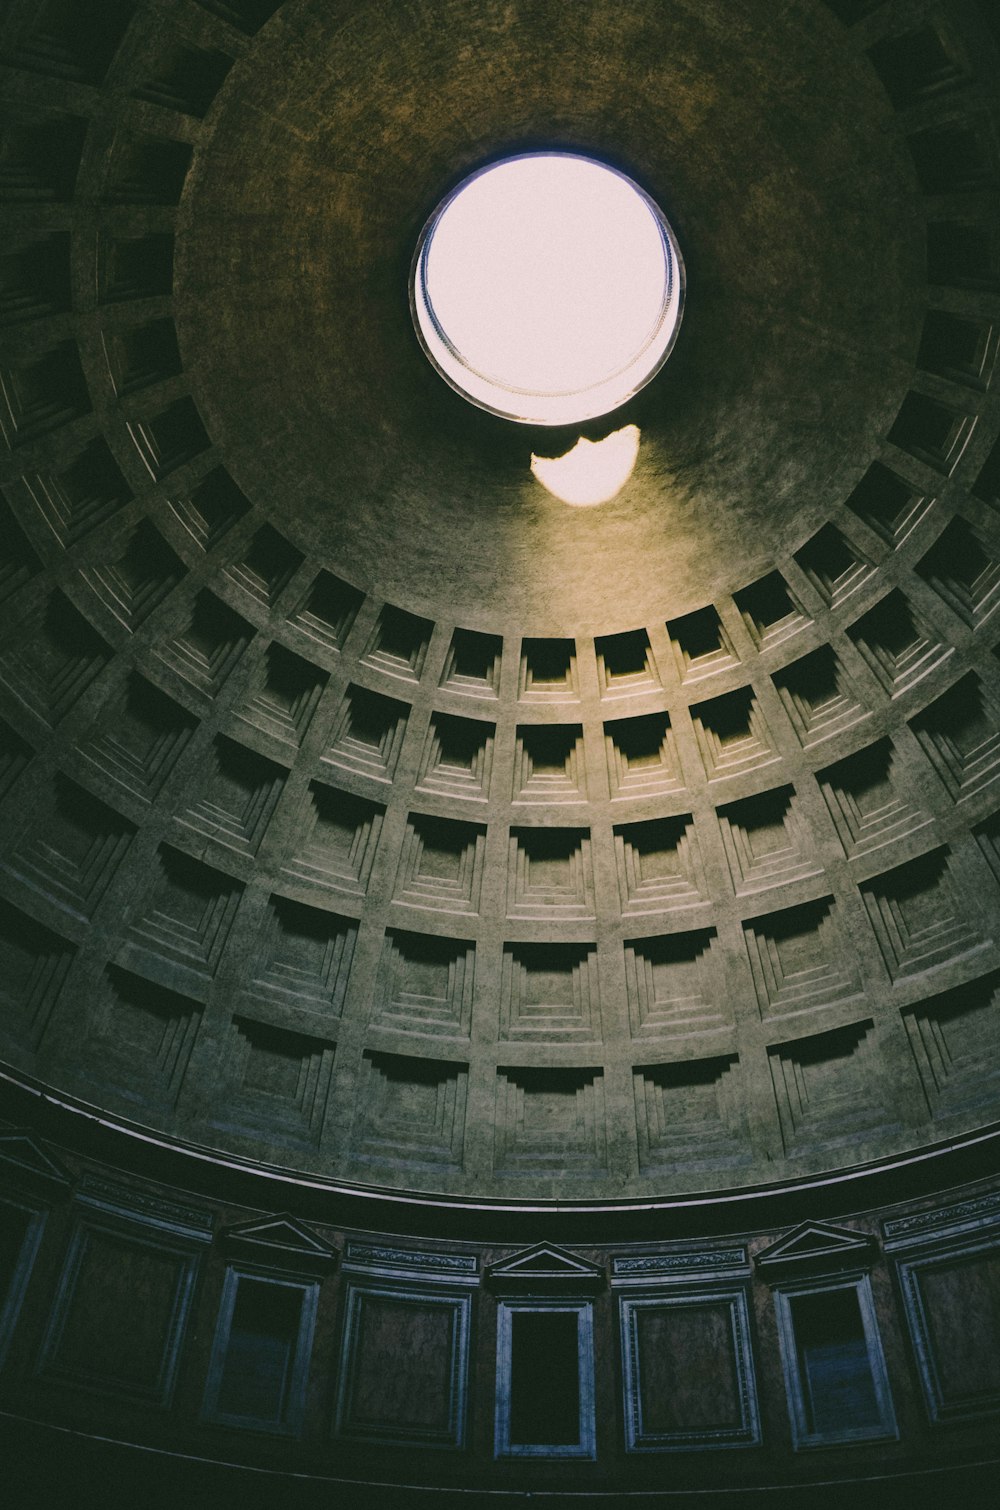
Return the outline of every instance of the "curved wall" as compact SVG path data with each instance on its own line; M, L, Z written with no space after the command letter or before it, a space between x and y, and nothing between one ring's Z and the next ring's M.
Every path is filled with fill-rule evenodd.
M217 1158L235 1183L211 1197L272 1210L261 1188L319 1191L305 1216L420 1239L661 1240L660 1218L688 1240L753 1231L886 1206L996 1171L990 1132L997 1116L1000 704L1000 415L993 383L1000 304L996 21L989 5L743 0L669 4L385 7L268 0L11 0L0 14L2 255L0 261L0 1048L10 1071L6 1116L73 1150L183 1191ZM639 462L619 496L599 509L570 510L532 479L529 458L577 439L526 434L462 403L425 364L409 323L405 278L418 229L445 188L491 155L551 142L617 162L664 206L685 250L689 305L676 351L649 389L587 437L637 424ZM898 1462L919 1449L917 1364L900 1343L913 1411ZM129 1140L102 1145L96 1129L121 1123Z

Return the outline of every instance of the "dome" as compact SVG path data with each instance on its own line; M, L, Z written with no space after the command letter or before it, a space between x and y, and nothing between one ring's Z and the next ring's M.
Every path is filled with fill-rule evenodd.
M155 1149L341 1196L470 1213L633 1213L881 1178L989 1140L1000 1109L1000 484L997 22L990 4L727 0L392 6L307 0L111 0L96 6L10 0L0 17L4 85L0 412L0 1052L14 1112L41 1103ZM668 361L615 412L560 426L515 423L464 400L429 363L410 319L409 270L428 217L467 178L504 158L552 151L606 163L661 208L683 253L685 314ZM634 441L620 474L584 509L560 497L559 460L582 444L583 468L626 427Z

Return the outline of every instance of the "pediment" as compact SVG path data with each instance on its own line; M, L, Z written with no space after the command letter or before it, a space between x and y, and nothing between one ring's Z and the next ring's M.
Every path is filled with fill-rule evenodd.
M852 1264L869 1265L877 1254L877 1241L872 1236L821 1222L806 1221L756 1255L755 1264L766 1275L808 1273Z
M289 1268L323 1270L334 1266L337 1259L337 1249L320 1237L308 1227L287 1214L277 1214L228 1227L221 1236L226 1248L260 1264Z
M73 1176L61 1163L48 1153L39 1141L29 1132L13 1131L0 1134L0 1163L6 1167L8 1184L16 1183L23 1189L46 1192L50 1196L69 1188L73 1182Z
M594 1293L604 1287L606 1276L603 1267L555 1245L540 1243L489 1266L486 1272L488 1282L497 1290L514 1292L575 1293Z

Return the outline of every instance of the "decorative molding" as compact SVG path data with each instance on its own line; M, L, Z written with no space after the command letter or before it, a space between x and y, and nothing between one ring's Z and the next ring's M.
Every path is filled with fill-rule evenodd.
M199 1243L211 1242L214 1214L199 1207L188 1206L165 1200L151 1194L89 1175L84 1175L75 1198L78 1203L115 1217L158 1228L175 1236Z
M438 1252L394 1247L348 1240L344 1260L344 1269L371 1270L384 1270L401 1273L439 1274L452 1279L462 1277L474 1280L478 1275L478 1255Z
M8 1189L30 1192L32 1196L41 1196L52 1202L70 1190L74 1177L70 1171L45 1150L44 1146L28 1131L15 1130L0 1134L0 1163Z
M465 1446L468 1404L472 1293L471 1288L451 1289L435 1284L425 1288L350 1278L344 1303L345 1321L341 1351L334 1432L337 1437L409 1447L421 1446L443 1450L460 1450ZM427 1389L422 1387L421 1362L433 1369L433 1359L427 1359L426 1338L416 1347L407 1333L406 1320L419 1327L422 1312L425 1319L437 1312L447 1328L445 1369L441 1419L437 1423L427 1414ZM367 1409L360 1408L359 1397L373 1382L379 1387L384 1413L379 1419L369 1402ZM388 1336L398 1351L397 1362L412 1367L413 1375L401 1380L383 1345ZM379 1307L388 1313L386 1330L372 1343L372 1327L377 1326ZM367 1368L365 1349L370 1344L374 1352Z
M869 1268L879 1252L877 1240L872 1236L824 1223L806 1221L756 1255L754 1263L769 1283L787 1275L794 1278L841 1267Z
M502 1295L552 1295L565 1296L598 1294L606 1286L607 1278L604 1267L581 1258L553 1244L541 1243L487 1266L486 1280L491 1289Z
M1000 1192L990 1192L979 1197L883 1222L882 1227L886 1251L890 1252L971 1232L1000 1223Z
M905 1316L928 1415L933 1425L979 1418L1000 1411L1000 1387L997 1382L996 1356L1000 1338L997 1334L995 1307L990 1307L989 1294L996 1293L996 1277L971 1272L989 1266L1000 1269L1000 1233L991 1227L977 1242L972 1234L955 1242L944 1252L939 1245L916 1256L898 1259L896 1265ZM957 1328L955 1314L934 1318L934 1282L944 1286L944 1301L947 1309L949 1279L962 1296ZM956 1346L949 1360L947 1353L953 1340ZM977 1299L984 1303L977 1309Z
M281 1213L227 1227L219 1235L220 1243L236 1257L263 1266L295 1271L326 1273L337 1264L338 1250L292 1216Z
M689 1252L648 1254L631 1256L613 1256L611 1260L612 1284L617 1281L634 1282L649 1279L671 1280L675 1278L687 1282L706 1273L716 1279L724 1272L728 1275L751 1273L746 1246L740 1246L723 1249L701 1249Z
M748 1298L744 1287L704 1286L681 1293L653 1295L628 1294L619 1298L623 1376L623 1398L626 1452L698 1451L707 1449L752 1447L762 1441L751 1342ZM735 1417L658 1429L648 1419L651 1404L645 1384L640 1320L658 1311L677 1320L689 1320L696 1311L706 1312L725 1308L731 1351L729 1358ZM685 1365L699 1371L702 1360L693 1349L678 1349L670 1359L669 1370L672 1399L682 1403ZM717 1345L710 1349L713 1362L720 1364L721 1349ZM699 1376L695 1389L700 1395L705 1387ZM702 1258L708 1256L695 1254L683 1257ZM699 1409L706 1408L699 1398Z
M227 1268L201 1414L204 1420L251 1430L296 1436L301 1432L305 1412L306 1392L320 1285L318 1281L296 1283L245 1272L236 1264ZM226 1402L224 1392L229 1354L240 1286L243 1281L253 1286L266 1286L271 1294L298 1292L301 1306L293 1337L285 1337L291 1345L291 1355L278 1382L278 1403L273 1415L238 1410ZM259 1227L266 1230L277 1225L294 1228L296 1236L300 1230L297 1223L244 1223L247 1229ZM230 1234L239 1233L240 1229L230 1229Z

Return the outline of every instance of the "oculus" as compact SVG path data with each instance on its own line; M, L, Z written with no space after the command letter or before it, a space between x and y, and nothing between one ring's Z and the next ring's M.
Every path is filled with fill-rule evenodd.
M556 426L580 423L616 410L656 374L671 350L681 319L684 286L683 261L669 224L653 200L624 174L592 159L570 152L523 154L486 166L464 180L438 206L420 233L411 275L411 308L421 346L442 377L471 403L503 417L526 424Z

